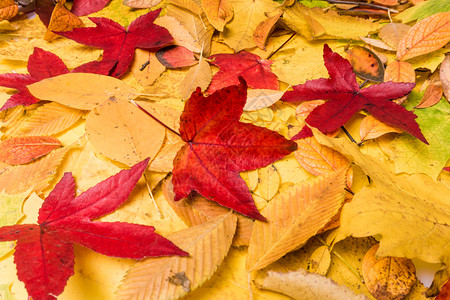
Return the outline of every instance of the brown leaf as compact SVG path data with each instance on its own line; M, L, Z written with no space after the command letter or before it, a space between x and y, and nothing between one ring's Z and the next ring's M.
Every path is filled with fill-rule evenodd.
M233 18L233 8L231 4L228 0L202 0L201 5L209 21L213 27L219 31L223 31L224 26Z
M380 121L371 115L369 115L363 119L360 125L360 133L361 141L364 141L377 138L385 134L394 132L399 133L403 132L402 130L394 126L385 123Z
M403 37L409 30L411 26L401 23L390 23L383 26L380 31L379 34L380 39L381 39L395 50L398 48L398 45L400 41Z
M440 72L434 72L430 77L427 81L428 81L428 85L422 98L420 102L415 108L425 108L430 107L436 104L441 100L443 93L443 88L440 80L439 73Z
M443 89L443 91L448 101L450 98L450 55L446 55L446 56L440 67L440 78Z
M47 41L51 41L61 36L54 33L54 31L70 31L76 28L83 27L84 25L80 18L66 9L63 2L57 2L53 10L51 17L50 22L48 26L47 31L43 39Z
M43 156L47 154L53 150L62 146L58 139L48 136L29 136L27 137L15 137L7 139L0 143L0 161L4 162L8 164L13 165L25 164L39 157Z
M186 257L172 257L152 258L139 261L130 268L121 283L117 292L119 299L178 299L187 294L187 280L189 280L189 290L193 290L200 286L213 275L227 254L232 242L236 226L237 217L232 212L210 221L184 230L167 235L166 237L179 247L189 253L190 255ZM181 278L174 281L174 276ZM184 272L184 275L176 275Z
M279 195L268 204L262 213L267 217L267 222L256 221L253 229L248 252L246 267L248 271L252 271L264 268L271 263L277 260L287 253L299 248L306 243L308 239L316 234L339 210L344 200L345 174L347 168L343 168L337 172L332 173L318 179L312 183L302 185L301 188L295 186L284 193Z
M365 283L372 295L378 300L397 300L404 299L409 292L416 281L415 267L412 261L406 258L390 257L383 257L377 258L375 255L379 247L379 244L375 244L365 255L362 264L362 271Z
M445 46L450 40L450 35L448 34L450 30L450 12L441 12L428 17L415 24L401 40L398 46L397 54L397 58L401 60L405 60L431 52Z
M9 20L18 14L18 6L15 2L14 0L0 0L0 21L5 20Z

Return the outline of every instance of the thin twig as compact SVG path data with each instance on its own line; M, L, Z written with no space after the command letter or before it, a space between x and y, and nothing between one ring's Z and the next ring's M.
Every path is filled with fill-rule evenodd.
M275 50L272 54L267 57L267 59L269 59L275 54L290 41L297 33L295 31L284 43Z
M393 9L382 6L369 3L355 2L351 1L333 0L324 0L328 2L328 3L347 4L358 6L364 6L381 9L389 12L398 13L398 11Z
M357 144L357 142L355 140L347 130L344 126L341 126L341 128L351 141Z
M150 198L151 198L156 209L159 214L161 219L164 219L164 216L158 206L151 190L149 183L149 181L145 173L144 174L144 178L146 182L146 184Z
M142 65L140 69L138 70L141 71L142 71L149 65L150 61L149 60L147 61L143 64Z

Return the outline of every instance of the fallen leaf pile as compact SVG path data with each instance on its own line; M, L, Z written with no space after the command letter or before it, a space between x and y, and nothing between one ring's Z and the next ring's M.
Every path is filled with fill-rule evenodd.
M450 288L450 58L450 4L440 0L311 1L233 0L130 0L18 1L0 0L0 299L427 299L448 300Z

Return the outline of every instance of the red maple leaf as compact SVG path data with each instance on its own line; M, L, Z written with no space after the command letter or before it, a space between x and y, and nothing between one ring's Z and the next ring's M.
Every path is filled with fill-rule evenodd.
M216 54L211 56L212 63L221 69L214 75L208 90L208 93L212 93L222 88L233 85L239 84L239 76L243 77L247 83L249 87L257 89L271 89L278 90L279 84L276 75L272 73L270 66L273 62L270 60L263 60L257 55L244 51L234 54Z
M36 103L41 100L36 98L27 90L27 85L34 83L47 78L69 73L70 71L59 57L52 53L39 48L35 47L33 52L29 58L27 68L29 74L20 74L14 73L0 74L0 86L17 89L19 92L11 96L1 108L0 111L16 106L21 105L28 106ZM94 61L78 67L71 71L75 73L91 73L107 75L112 66L104 63Z
M111 62L115 62L116 64L109 74L115 77L119 77L126 72L134 56L134 52L136 48L140 48L150 50L157 50L163 46L171 42L173 39L168 30L153 23L159 14L161 9L158 9L141 16L132 22L127 29L115 22L107 18L88 18L97 25L94 27L74 28L72 31L60 32L55 33L71 39L79 43L89 46L103 48L104 50L102 61Z
M92 220L112 212L126 200L148 164L148 159L137 164L128 170L123 170L117 174L101 182L75 198L75 183L71 173L66 173L45 200L39 211L38 224L24 224L0 227L0 241L12 241L17 240L14 255L18 278L23 281L30 296L34 299L54 299L63 291L68 279L73 273L74 259L73 244L77 243L105 255L137 259L150 256L187 255L187 253L181 250L168 240L154 232L154 227L120 222L101 222Z
M196 191L207 198L250 217L261 220L265 219L257 210L250 192L244 180L239 176L239 172L264 167L296 150L297 146L295 142L287 140L276 132L250 124L239 122L246 100L247 85L242 79L240 85L227 87L207 97L202 96L200 88L195 91L187 102L180 119L180 131L181 137L186 143L179 151L174 161L173 180L176 201L188 196L191 191Z
M307 124L317 128L324 133L334 131L344 124L358 111L365 109L378 119L384 122L398 127L418 138L424 143L428 144L415 120L417 116L403 107L389 100L401 97L409 93L415 85L414 83L401 83L387 82L360 89L350 63L338 54L334 52L325 43L324 48L324 62L330 76L330 79L322 78L308 81L304 84L294 86L292 91L287 92L283 95L282 100L290 102L320 99L329 100L312 111L305 120ZM311 136L311 131L306 125L300 133L292 138L296 139Z

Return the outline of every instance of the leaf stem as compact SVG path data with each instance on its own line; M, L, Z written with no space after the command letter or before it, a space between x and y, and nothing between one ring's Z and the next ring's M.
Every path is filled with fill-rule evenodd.
M151 188L149 184L149 180L144 171L144 173L143 175L146 182L147 189L150 197L151 198L154 205L156 209L159 214L161 219L164 219L164 216L158 206L152 192Z
M280 46L271 54L266 58L269 59L275 54L290 41L297 33L295 32Z
M348 137L352 142L358 144L355 140L347 130L344 126L341 126L341 128Z
M179 133L168 126L154 116L138 104L133 100L131 98L129 101L146 114L156 121L164 127L173 133L181 137Z
M369 3L355 2L351 1L333 0L324 0L327 1L329 3L344 4L348 4L358 6L364 6L381 9L381 10L385 10L389 12L396 13L398 13L398 11L393 9L382 6Z

